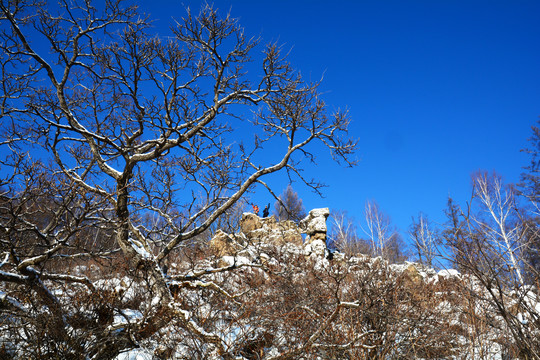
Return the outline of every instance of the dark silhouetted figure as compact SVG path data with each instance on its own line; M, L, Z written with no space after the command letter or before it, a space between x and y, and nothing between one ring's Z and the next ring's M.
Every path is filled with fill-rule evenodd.
M270 203L268 203L268 204L263 210L263 217L265 218L269 216L269 211Z

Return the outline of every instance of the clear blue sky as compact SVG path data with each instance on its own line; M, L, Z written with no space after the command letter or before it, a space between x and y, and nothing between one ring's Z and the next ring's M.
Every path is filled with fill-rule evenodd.
M213 2L214 6L239 18L248 35L261 36L264 41L277 41L291 49L290 61L306 78L316 80L325 75L322 87L324 98L332 108L349 108L352 119L351 134L359 139L359 165L352 170L333 165L328 155L321 156L317 167L307 168L307 175L315 176L330 186L324 190L326 198L320 199L299 183L292 184L303 199L307 209L325 206L335 209L343 209L360 219L366 199L374 199L403 232L409 226L411 217L422 211L435 221L444 221L443 210L449 195L462 204L470 197L470 174L479 169L496 170L509 182L516 182L529 158L519 150L527 146L530 129L540 114L540 1L277 1L219 0ZM145 1L141 5L156 18L167 21L170 16L181 17L184 13L182 4L198 11L201 1ZM286 185L285 178L276 177L270 182L279 193ZM271 199L262 191L253 197L262 206Z

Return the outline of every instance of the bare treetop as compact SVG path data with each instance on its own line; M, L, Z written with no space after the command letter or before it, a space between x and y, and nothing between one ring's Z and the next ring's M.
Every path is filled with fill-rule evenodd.
M223 17L210 7L204 7L197 16L190 11L166 36L153 34L149 20L138 13L135 7L127 7L118 1L106 3L105 9L98 9L85 2L60 4L60 8L52 10L32 4L19 3L2 5L3 21L3 78L4 84L2 113L12 121L3 123L4 143L13 145L29 138L47 150L54 160L50 170L60 173L78 186L109 199L118 213L152 211L178 228L183 238L195 235L206 228L266 174L284 169L298 174L300 157L316 158L304 148L309 142L318 141L330 148L336 159L350 164L356 143L345 137L349 121L345 113L330 114L317 92L317 84L307 83L291 67L276 44L262 48L263 56L257 75L249 76L247 67L255 66L250 54L260 52L257 40L246 37L236 20L227 15ZM278 137L283 140L283 148L271 164L254 160L269 140ZM173 207L187 217L180 225L165 214ZM252 129L256 134L252 144L243 139L242 127ZM126 208L124 198L129 194L130 201ZM316 188L317 182L306 182Z

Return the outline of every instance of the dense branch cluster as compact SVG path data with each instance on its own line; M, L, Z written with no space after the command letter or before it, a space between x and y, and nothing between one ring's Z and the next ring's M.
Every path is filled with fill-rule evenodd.
M284 169L316 190L320 185L301 176L301 159L316 160L311 142L330 149L335 159L351 165L356 142L346 137L349 120L345 113L330 114L319 96L317 83L308 83L290 66L278 45L259 46L259 40L246 37L236 20L207 6L196 15L190 11L171 28L170 34L155 34L148 17L123 1L107 1L99 5L86 1L61 1L55 6L37 1L3 1L0 6L1 70L1 146L3 155L1 181L1 254L2 308L8 310L8 327L20 327L27 333L18 339L22 345L42 339L28 351L29 357L55 355L66 358L88 354L95 359L113 357L121 350L153 336L174 321L191 336L212 345L217 353L226 353L221 337L209 331L174 291L178 287L229 294L224 288L193 274L186 268L181 282L169 280L162 268L184 249L192 250L201 246L197 241L241 209L243 197L268 174ZM124 296L97 284L106 275L120 278L145 301L129 308L142 314L130 318L130 326L116 326L112 322L116 316L125 316ZM260 155L270 147L275 158ZM89 341L80 341L83 332Z

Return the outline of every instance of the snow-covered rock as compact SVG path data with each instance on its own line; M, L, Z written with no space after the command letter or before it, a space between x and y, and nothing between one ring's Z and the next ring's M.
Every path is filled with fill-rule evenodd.
M268 243L278 245L282 245L290 243L300 246L302 243L302 238L300 230L294 222L289 220L283 221L276 221L275 217L261 218L254 214L250 213L244 213L240 222L240 228L248 243Z
M318 209L314 209L309 212L308 216L301 220L299 225L303 233L307 234L306 243L316 240L321 240L326 241L326 237L327 229L326 220L330 213L328 208L320 208Z
M305 245L305 250L307 254L312 255L312 254L323 257L325 255L327 247L326 248L326 243L322 240L317 239L310 242Z

